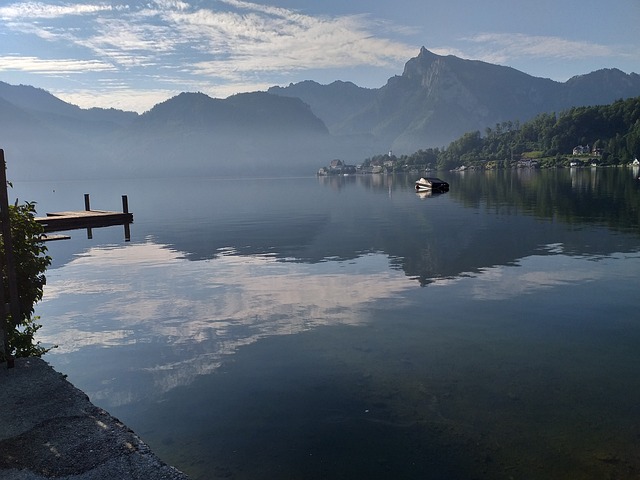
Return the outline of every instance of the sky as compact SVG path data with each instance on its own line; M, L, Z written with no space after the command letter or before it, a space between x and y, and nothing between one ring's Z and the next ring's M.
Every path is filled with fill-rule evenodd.
M602 68L617 68L627 73L640 73L640 0L485 0L253 0L179 0L13 1L0 0L0 82L36 86L82 108L101 107L143 112L182 92L202 92L217 99L310 79L326 85L336 80L350 81L362 87L379 88L392 76L401 75L406 62L417 55L422 46L439 55L450 55L512 67L531 75L561 81Z

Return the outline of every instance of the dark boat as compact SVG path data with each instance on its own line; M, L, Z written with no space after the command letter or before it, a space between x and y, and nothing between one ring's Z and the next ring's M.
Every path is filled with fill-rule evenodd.
M434 177L423 177L416 181L415 186L416 191L428 191L426 190L441 192L445 192L449 190L449 184L444 181Z

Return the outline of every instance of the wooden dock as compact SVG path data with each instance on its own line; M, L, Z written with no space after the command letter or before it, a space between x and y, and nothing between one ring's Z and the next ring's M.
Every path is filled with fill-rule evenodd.
M87 229L89 237L91 239L91 228L97 228L118 225L125 225L125 238L129 241L129 226L133 221L133 214L128 211L128 202L126 194L122 196L123 208L123 212L99 210L93 210L90 208L89 195L85 193L85 211L67 211L52 213L47 213L45 217L36 217L35 221L43 226L45 234L56 232L80 229ZM53 240L68 237L52 236L46 235L45 239Z
M134 222L132 213L123 213L110 211L96 210L89 210L87 211L71 211L52 213L47 213L45 217L38 217L34 219L44 227L44 232L46 233L78 229L106 227L106 226L121 225Z

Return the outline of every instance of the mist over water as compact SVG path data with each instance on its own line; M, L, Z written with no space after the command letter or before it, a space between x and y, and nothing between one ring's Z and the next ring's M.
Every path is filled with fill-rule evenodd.
M54 263L38 313L42 317L41 341L60 345L45 358L99 404L133 428L165 460L196 478L635 478L638 473L640 369L637 281L640 270L640 189L630 169L440 173L452 186L446 195L418 196L413 190L413 177L381 176L223 180L206 178L16 184L13 193L48 211L81 209L82 193L91 193L94 208L119 210L120 194L127 194L134 217L131 242L124 242L121 227L95 230L90 241L82 231L72 232L72 240L49 244Z

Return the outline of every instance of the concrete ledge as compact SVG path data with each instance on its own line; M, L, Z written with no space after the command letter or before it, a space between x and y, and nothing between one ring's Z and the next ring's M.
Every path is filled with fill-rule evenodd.
M70 383L43 360L36 358L16 359L15 369L7 369L5 364L0 364L0 478L7 480L41 480L55 478L74 480L122 479L167 480L189 480L186 475L161 461L132 430L102 409L93 405L85 394Z

